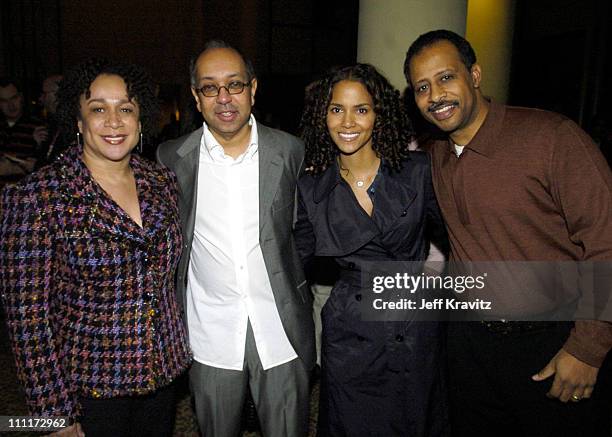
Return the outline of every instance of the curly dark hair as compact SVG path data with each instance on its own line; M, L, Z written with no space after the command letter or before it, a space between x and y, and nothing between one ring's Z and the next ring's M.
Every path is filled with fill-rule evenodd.
M462 62L469 72L477 61L475 51L468 41L456 33L449 30L441 29L427 32L421 35L412 43L407 52L404 64L404 74L410 88L411 82L409 75L410 60L425 48L441 41L447 41L454 45L459 53Z
M320 173L330 166L339 154L339 150L332 140L327 128L326 117L334 85L343 80L355 81L363 84L372 97L376 116L372 136L372 147L377 156L385 160L390 167L396 170L400 168L401 162L408 154L408 146L413 136L412 124L401 101L399 92L370 64L356 64L331 71L319 80L310 84L306 90L304 108L299 127L299 133L305 144L305 168L314 174Z
M126 84L128 97L134 100L138 105L143 134L149 138L155 135L157 117L159 109L153 82L149 73L137 65L122 63L117 63L106 59L94 58L74 67L67 72L60 83L57 95L57 119L61 129L70 139L77 133L77 121L80 117L80 98L84 93L86 98L90 97L90 87L97 77L104 74L120 76Z

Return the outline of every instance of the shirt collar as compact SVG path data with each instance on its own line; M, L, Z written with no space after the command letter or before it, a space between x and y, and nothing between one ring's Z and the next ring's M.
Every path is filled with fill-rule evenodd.
M489 105L489 110L483 123L475 135L469 143L464 147L487 157L492 157L499 148L503 147L499 141L500 133L502 129L506 111L505 105L499 104L492 101ZM448 137L448 152L456 156L455 143Z
M214 136L205 122L203 124L203 134L201 140L201 153L208 153L213 162L219 163L238 164L255 158L258 150L258 135L257 124L254 115L251 114L248 122L251 128L249 144L245 152L235 159L225 154L223 147L220 144Z

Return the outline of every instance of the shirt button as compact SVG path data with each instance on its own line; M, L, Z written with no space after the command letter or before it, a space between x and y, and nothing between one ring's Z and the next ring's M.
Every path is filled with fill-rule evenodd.
M355 300L357 301L361 301L362 297L362 295L360 294L356 294L355 296Z
M402 342L404 339L403 335L398 334L395 339L396 339L397 342Z
M355 269L355 263L353 262L349 262L348 265L348 269L353 270Z
M403 212L402 210L401 217L405 217L407 214L407 210L404 210Z

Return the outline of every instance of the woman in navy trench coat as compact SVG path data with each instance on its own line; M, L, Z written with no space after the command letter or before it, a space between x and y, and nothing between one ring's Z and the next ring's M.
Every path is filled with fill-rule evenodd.
M305 173L299 181L298 217L295 228L296 243L306 269L314 256L333 257L342 271L322 312L322 367L319 436L442 436L448 433L444 372L442 327L435 322L387 321L365 321L359 307L366 291L361 287L361 271L367 264L391 261L423 261L429 251L426 230L432 230L435 237L445 238L444 229L433 191L428 156L420 152L408 152L411 132L410 123L400 102L399 94L371 65L359 64L332 72L310 88L301 124L302 136L306 144Z

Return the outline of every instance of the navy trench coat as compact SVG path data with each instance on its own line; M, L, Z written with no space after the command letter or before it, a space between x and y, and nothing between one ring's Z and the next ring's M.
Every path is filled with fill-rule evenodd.
M432 235L438 244L447 237L433 190L428 156L421 152L413 152L403 162L400 170L392 170L383 159L378 173L368 192L375 206L371 217L361 208L349 185L341 177L336 163L319 175L303 174L298 183L298 214L294 232L298 251L307 268L314 256L333 257L341 268L341 273L322 312L322 368L319 436L443 436L448 434L448 422L445 380L444 336L443 325L435 322L388 322L364 321L359 309L361 299L360 272L364 262L405 261L423 261L428 253L428 235Z

